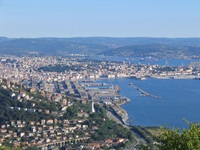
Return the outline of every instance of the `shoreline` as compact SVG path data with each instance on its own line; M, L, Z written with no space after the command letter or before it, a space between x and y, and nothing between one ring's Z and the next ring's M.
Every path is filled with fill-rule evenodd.
M127 114L126 110L125 110L120 107L130 101L129 98L128 100L124 100L119 103L120 102L114 102L111 106L110 104L111 110L106 110L113 114L113 116L109 119L113 119L114 116L115 118L114 120L119 123L119 122L124 125L127 126L128 124L127 122L129 118L128 112ZM118 121L115 120L117 119Z
M122 110L127 112L126 113L130 112L131 114L128 114L128 118L125 119L127 120L123 120L122 115L120 115L116 113L114 114L115 118L121 122L126 125L132 125L133 122L133 125L137 125L138 124L137 121L134 116L130 115L132 114L131 110L132 109L128 109L126 110L126 108L129 108L129 104L125 105L125 108L123 105L127 103L129 101L123 101L117 100L119 101L114 101L114 103ZM158 126L166 124L163 120L164 123L154 124L156 123L148 124L150 123L144 124L139 124L142 126ZM107 80L103 81L100 82L103 82L113 84L115 84L120 85L118 81L116 79L116 82L109 81L110 79L104 78ZM124 89L120 89L122 90L118 93L121 97L122 95L129 96L130 96L131 99L133 99L133 97L129 95L132 95L130 94L124 94ZM159 83L164 81L164 83L165 81L166 80L159 81L160 80L161 79L151 78L147 78L147 80L152 80L151 82L154 82L154 80L158 81L160 82L157 83ZM169 83L183 82L177 79L167 79L171 82ZM179 127L185 127L185 126L180 120L179 122L177 121L180 125L175 125ZM195 82L197 80L193 80L193 81L189 79L185 79L187 80L186 84L189 81L191 81L191 83ZM123 80L127 80L129 81L129 79L127 78L123 78L122 82ZM170 122L169 120L169 126L175 126L171 123L173 125L170 125ZM142 81L138 81L139 83L144 82ZM131 101L131 105L132 104L134 100ZM130 83L131 82L126 82L126 83ZM120 83L123 84L123 83L124 82ZM122 78L117 78L120 79ZM199 81L198 79L197 81ZM164 97L163 95L162 97Z
M188 80L200 80L200 76L198 75L187 75L183 76L185 75L179 76L175 76L177 75L171 76L158 76L160 75L155 76L151 75L153 76L147 76L147 75L139 77L141 78L136 78L136 76L134 76L128 75L130 76L122 77L103 77L95 78L88 81L95 81L107 79L114 80L114 79L118 79L123 78L121 79L126 78L130 78L138 80L145 80L149 78L156 79L162 79L171 80L169 79L174 80L181 80L179 79ZM85 78L83 79L78 79L74 81L84 81L88 79ZM144 78L146 79L143 79Z

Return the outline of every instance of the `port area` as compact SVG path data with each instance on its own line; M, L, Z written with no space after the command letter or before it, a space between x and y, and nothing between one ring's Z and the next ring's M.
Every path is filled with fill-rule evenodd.
M107 110L110 117L109 118L113 119L115 116L115 121L117 120L124 125L127 125L127 121L129 117L127 112L121 108L121 106L129 101L130 101L130 99L126 97L120 95L120 88L118 85L114 85L97 81L86 81L88 82L83 81L76 84L74 85L79 88L77 90L81 97L81 99L88 98L94 102L96 104L98 104L102 106Z
M130 86L141 92L142 96L147 96L152 97L157 99L161 99L161 97L160 96L156 96L149 93L136 86L132 83L129 83Z
M122 124L126 126L128 125L128 122L129 118L128 114L125 110L121 108L122 105L130 101L131 100L126 97L124 97L120 96L119 98L114 100L109 103L101 103L107 111L108 113L106 114L113 114L108 116L110 119L114 119L112 118L115 117L114 121L115 119L115 122L117 118L117 122Z

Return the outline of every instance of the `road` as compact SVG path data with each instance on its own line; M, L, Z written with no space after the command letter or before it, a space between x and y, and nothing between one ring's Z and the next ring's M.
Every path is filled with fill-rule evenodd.
M122 123L122 121L110 111L106 110L108 118L110 118L110 119L115 121L120 124L121 124L126 128L130 129L131 132L133 133L135 141L134 139L134 141L132 145L131 145L127 148L124 150L137 150L136 147L138 144L142 144L146 145L147 143L145 139L136 132L132 130L131 131L130 127Z

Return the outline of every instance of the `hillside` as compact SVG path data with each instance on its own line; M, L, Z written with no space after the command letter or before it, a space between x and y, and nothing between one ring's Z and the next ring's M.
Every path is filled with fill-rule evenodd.
M37 39L17 39L5 41L0 43L0 53L3 54L22 54L30 52L37 52L41 54L48 54L53 55L62 53L63 54L88 54L88 53L92 54L101 52L104 50L108 49L108 47L103 45L84 42L77 40L69 39L65 39L45 38L39 38Z
M167 57L188 56L199 55L200 43L200 38L147 38L143 37L139 38L135 37L136 38L120 38L98 37L72 38L20 38L12 39L4 37L0 37L0 54L25 55L35 52L40 55L59 55L66 56L71 54L90 55L121 56L148 56L163 57L167 55Z
M150 44L152 45L137 45L125 46L114 49L113 49L100 53L101 55L110 56L123 56L142 57L153 57L162 58L166 57L171 58L178 58L188 56L192 57L199 56L200 56L200 47L188 46L170 46L154 44Z

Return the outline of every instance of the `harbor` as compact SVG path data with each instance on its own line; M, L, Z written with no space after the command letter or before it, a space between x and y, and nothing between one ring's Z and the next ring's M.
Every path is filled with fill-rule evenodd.
M136 86L132 83L129 83L130 86L141 92L142 96L147 96L152 97L157 99L161 99L161 97L160 96L156 96L149 93Z
M130 101L130 99L124 96L121 96L120 93L120 89L119 85L115 84L111 84L99 81L91 81L89 82L80 82L78 83L80 87L78 88L79 93L83 92L91 98L94 103L99 104L105 107L107 110L108 111L114 115L122 124L127 125L127 121L129 118L128 114L125 110L121 108L121 106L129 101ZM83 90L80 90L81 89Z
M128 117L127 124L129 124L129 120L132 120L132 125L149 126L165 126L166 124L170 127L175 127L186 128L188 127L182 119L182 118L186 118L190 121L199 121L200 116L198 112L199 110L199 102L200 104L199 97L200 95L199 90L200 86L199 82L200 80L188 80L160 79L146 78L148 79L143 81L129 78L122 79L122 78L116 79L105 79L100 81L111 84L120 86L120 95L128 97L131 101L119 106L128 113ZM161 96L161 99L155 99L151 97L147 96L141 96L139 91L130 86L129 83L132 83L138 87L151 94ZM191 111L185 111L186 109ZM184 113L184 114L180 112L184 111Z

